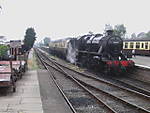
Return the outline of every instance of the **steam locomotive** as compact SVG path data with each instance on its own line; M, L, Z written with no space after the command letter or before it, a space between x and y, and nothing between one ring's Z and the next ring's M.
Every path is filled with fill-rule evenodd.
M59 40L54 41L49 44L49 51L50 53L66 59L72 63L92 69L92 68L103 72L108 74L112 73L117 74L119 74L123 72L127 72L131 70L134 66L134 62L132 60L128 60L123 54L122 52L123 44L123 40L118 36L114 35L113 31L112 30L108 30L105 35L99 34L95 34L91 33L77 38L70 38Z

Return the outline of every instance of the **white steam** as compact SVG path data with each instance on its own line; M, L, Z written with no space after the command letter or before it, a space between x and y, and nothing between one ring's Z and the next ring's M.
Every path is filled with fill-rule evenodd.
M72 46L70 42L67 49L68 50L67 55L67 60L71 63L76 63L76 51L73 47L72 49Z

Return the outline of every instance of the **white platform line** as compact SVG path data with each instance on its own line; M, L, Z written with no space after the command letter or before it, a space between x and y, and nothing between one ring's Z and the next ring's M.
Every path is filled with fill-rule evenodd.
M135 66L144 68L149 69L150 69L150 67L148 66L143 65L139 64L135 64Z

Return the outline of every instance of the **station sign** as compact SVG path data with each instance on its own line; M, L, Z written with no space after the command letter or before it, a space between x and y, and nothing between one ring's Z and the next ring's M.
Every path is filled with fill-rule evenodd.
M21 46L21 40L10 40L10 47L13 48L20 48Z

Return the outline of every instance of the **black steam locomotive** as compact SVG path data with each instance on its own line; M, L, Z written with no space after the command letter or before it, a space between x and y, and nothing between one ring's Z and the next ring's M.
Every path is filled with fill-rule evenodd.
M69 38L55 41L51 42L49 46L49 50L51 53L65 58L72 63L74 63L91 69L93 68L94 69L108 73L113 73L118 74L116 73L126 72L133 67L134 67L134 62L131 60L127 60L127 59L122 53L123 44L123 40L118 36L114 35L112 30L106 32L105 36L104 36L101 34L92 34L92 33L76 38Z

